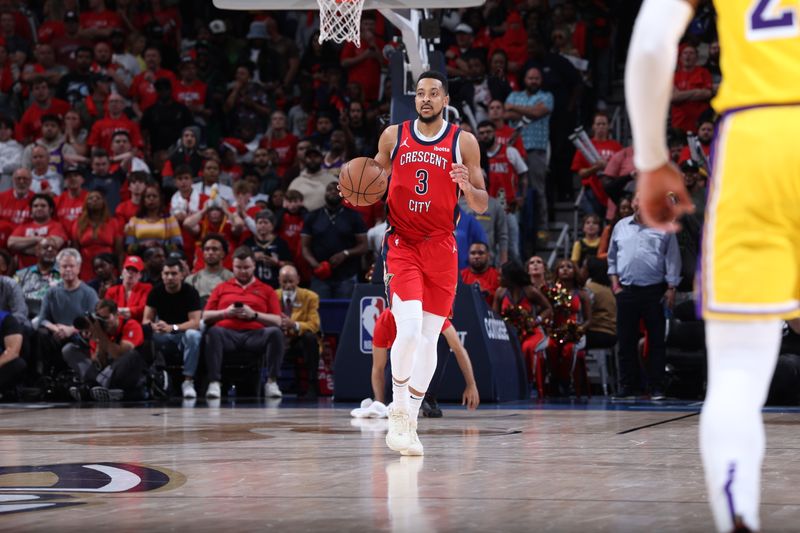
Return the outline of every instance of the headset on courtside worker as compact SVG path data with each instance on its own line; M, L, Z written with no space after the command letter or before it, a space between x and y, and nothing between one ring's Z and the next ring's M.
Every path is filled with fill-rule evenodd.
M397 334L391 354L393 390L393 407L389 414L389 428L386 438L387 447L404 455L423 455L423 449L416 432L418 412L437 365L437 341L445 319L450 314L458 279L458 261L455 237L459 195L464 195L470 208L481 214L487 209L488 200L481 168L478 143L473 135L444 120L443 109L449 102L447 78L440 72L428 71L419 76L415 98L418 119L390 126L381 134L376 160L390 176L386 197L387 229L384 238L385 282L391 310L397 326Z
M392 346L396 337L396 324L391 311L387 308L380 314L375 323L373 332L372 353L372 366L371 379L374 401L362 401L362 407L353 410L351 414L358 418L382 418L386 416L386 410L384 393L385 389L385 372L387 361L387 352ZM454 354L466 384L462 397L462 404L472 411L478 407L480 400L469 355L461 342L455 329L449 319L445 319L441 332ZM434 393L438 383L433 383ZM441 416L440 410L436 416Z
M765 447L765 434L761 412L776 363L784 318L795 323L800 313L800 238L797 206L800 202L800 154L795 147L800 128L800 8L796 2L770 2L758 0L715 1L723 80L712 106L722 114L714 146L702 254L702 270L698 290L705 320L708 367L708 388L700 419L700 445L709 500L718 531L759 531L760 476ZM645 0L635 25L626 69L626 98L633 132L641 214L645 223L660 229L677 230L676 219L694 209L680 172L668 160L664 126L671 96L678 44L699 0ZM740 281L758 276L760 283L744 284Z

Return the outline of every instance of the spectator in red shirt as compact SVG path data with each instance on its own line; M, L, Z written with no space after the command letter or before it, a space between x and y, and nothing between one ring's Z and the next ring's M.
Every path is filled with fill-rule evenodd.
M25 112L17 125L15 137L21 144L26 145L32 142L41 133L41 118L45 115L56 115L62 117L70 108L68 102L52 97L50 87L46 79L42 78L35 78L32 84L32 103Z
M62 35L54 35L51 42L56 53L57 60L61 63L66 64L71 64L75 53L82 46L91 46L91 41L81 36L80 32L79 17L77 11L67 11L64 16L64 22L63 27L64 31Z
M125 319L131 319L141 323L146 305L147 297L152 289L152 284L140 282L145 262L138 256L132 255L127 257L124 263L120 283L109 288L105 294L105 298L114 301L119 309L119 315Z
M148 180L148 174L144 172L133 172L128 179L128 190L130 194L130 199L122 202L117 206L114 215L118 222L120 228L124 228L125 226L132 217L136 216L140 208Z
M183 55L179 69L180 80L173 86L173 98L178 102L186 106L193 114L195 118L201 118L206 119L211 116L211 112L206 106L207 84L197 78L197 68L194 59L188 55Z
M12 188L4 192L0 193L0 218L5 219L16 225L22 224L28 221L30 216L30 201L33 197L34 193L31 189L32 183L32 175L29 169L25 168L19 168L12 174Z
M470 245L469 252L469 266L460 272L461 278L464 283L469 285L477 283L480 287L480 291L491 308L495 293L499 285L499 272L490 263L490 256L488 244L481 242L476 242Z
M145 110L157 102L158 96L154 85L156 80L160 78L167 78L170 82L170 87L175 87L179 84L175 75L172 71L161 68L161 52L156 46L149 46L145 49L143 57L146 65L146 70L136 76L131 83L129 94L133 101L133 108L138 118L141 118Z
M205 354L209 383L205 397L213 399L221 397L220 383L223 354L234 352L255 352L258 357L266 357L268 381L265 386L265 397L282 397L276 379L279 373L284 351L284 335L281 329L282 322L280 305L276 292L254 276L256 264L253 253L248 247L242 246L234 252L233 266L234 278L222 283L215 288L206 304L203 316L206 326L213 326L206 330Z
M92 280L93 274L92 268L93 264L89 259L102 254L112 254L116 257L121 257L123 252L122 235L122 226L119 221L111 216L104 196L99 191L90 191L87 196L82 210L78 218L72 225L70 231L72 240L83 256L88 259L81 264L80 278L84 281Z
M361 44L357 48L354 43L347 42L341 52L341 66L347 70L347 82L361 85L366 101L377 101L379 94L381 69L385 61L382 52L385 43L375 33L375 21L374 16L370 17L370 13L364 13L361 20Z
M106 8L105 0L89 0L89 11L80 14L80 35L85 38L96 40L109 38L112 32L116 28L123 29L123 21L117 13Z
M461 57L466 53L473 48L474 34L473 29L467 24L461 23L456 26L454 31L456 40L456 44L449 47L445 54L447 75L451 77L458 76L466 76L468 73L468 67L467 62Z
M114 133L118 130L126 130L129 134L132 145L138 148L144 147L139 126L138 124L127 117L124 112L125 104L124 98L118 94L112 94L107 98L108 111L107 115L93 124L87 143L91 147L99 147L109 152L111 151L111 141Z
M52 218L55 211L55 204L53 198L46 194L35 194L30 201L31 221L16 227L9 238L8 245L10 250L17 253L17 260L20 268L31 266L37 262L36 253L36 245L45 237L53 238L59 250L68 239L67 233L59 222Z
M604 169L612 156L623 149L622 145L609 137L609 116L603 112L595 112L592 129L593 135L591 141L597 151L601 155L601 160L593 164L589 163L580 150L576 150L570 170L577 173L581 180L582 185L586 188L586 197L589 203L587 211L602 217L605 215L609 197L604 190L598 174Z
M707 160L710 157L711 147L714 134L714 125L713 121L705 117L701 117L697 126L697 137L700 143L701 148ZM679 163L682 163L692 157L688 145L682 148L679 158Z
M26 64L22 70L20 78L23 83L31 83L35 78L40 77L45 79L53 87L57 86L62 78L68 71L67 67L62 64L56 62L55 52L51 44L41 43L35 47L34 55L36 62Z
M111 46L108 42L102 41L96 44L94 48L94 62L91 67L92 73L108 76L112 79L116 89L115 92L127 94L132 78L121 66L113 60L113 54Z
M279 176L284 176L286 172L295 160L297 153L296 149L299 139L287 130L287 118L283 111L278 110L272 113L270 120L270 126L265 134L262 138L259 144L260 148L274 149L278 156L277 172Z
M712 86L713 82L710 72L703 67L697 66L697 50L693 45L685 44L680 51L680 66L674 76L674 83L672 99L671 118L672 127L686 131L692 130L701 116L709 107L709 102L712 96Z
M82 188L84 181L83 171L78 165L69 165L64 168L64 179L65 191L56 198L56 217L63 225L68 230L77 219L83 210L84 203L88 194L87 190Z
M509 144L515 148L523 158L527 158L527 154L519 131L513 128L507 124L504 117L505 111L505 106L503 102L499 100L493 100L489 103L488 112L488 118L495 126L495 137L498 144L503 145Z
M232 213L227 212L227 207L215 202L206 202L201 210L188 216L184 220L183 226L190 234L198 247L206 236L212 234L223 235L227 242L228 247L232 248L239 242L245 227L244 222L235 209ZM194 271L204 268L203 255L196 249L195 254L196 261L194 267ZM224 268L231 268L233 258L229 257L223 261Z

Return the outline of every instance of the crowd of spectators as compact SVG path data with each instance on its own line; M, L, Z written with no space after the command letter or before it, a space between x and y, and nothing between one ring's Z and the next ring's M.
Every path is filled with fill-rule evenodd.
M344 298L371 269L385 226L383 203L357 208L342 202L335 187L340 166L352 157L374 155L380 131L388 124L391 92L384 46L400 33L375 11L363 12L360 45L319 43L317 11L229 12L188 0L76 0L32 2L0 0L0 272L11 337L22 331L21 361L12 366L0 355L0 386L12 370L27 381L70 366L86 389L120 388L133 395L139 385L114 374L136 372L143 363L123 356L137 349L141 340L183 354L185 397L197 396L193 381L203 352L210 397L219 397L219 362L224 351L254 348L264 354L268 376L266 394L280 395L275 380L284 352L304 365L306 376L316 376L319 298ZM457 236L463 281L480 284L489 306L516 310L524 297L536 327L548 337L527 343L531 365L548 356L555 390L571 390L561 361L585 352L585 334L607 345L616 334L614 300L594 295L611 285L605 265L619 249L613 224L631 220L632 148L612 138L609 110L635 11L625 2L610 0L489 0L480 8L436 10L453 106L471 110L475 121L461 124L479 139L490 201L487 213L473 213L463 202ZM705 171L686 148L686 130L694 130L706 156L714 130L708 102L719 82L719 49L713 31L713 10L704 2L682 46L673 99L671 148L697 199L704 195ZM584 232L569 261L547 276L540 254L557 200L572 199L584 187ZM677 236L683 266L696 259L703 211ZM579 123L588 126L602 161L590 164L568 139ZM693 269L680 266L680 292L690 286ZM89 326L79 331L74 322L89 313ZM501 276L501 267L511 261L517 269Z

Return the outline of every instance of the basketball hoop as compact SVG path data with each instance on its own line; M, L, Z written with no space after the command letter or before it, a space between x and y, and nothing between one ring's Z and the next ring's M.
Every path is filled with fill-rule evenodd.
M350 41L360 48L360 21L364 0L316 0L320 10L320 30L319 43L329 40L339 43Z

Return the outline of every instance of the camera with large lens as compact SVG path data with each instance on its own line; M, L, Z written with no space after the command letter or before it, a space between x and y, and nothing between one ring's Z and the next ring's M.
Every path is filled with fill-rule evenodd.
M90 329L92 323L97 322L103 329L106 326L105 319L94 312L88 311L74 319L73 325L76 329L81 330L86 330Z

